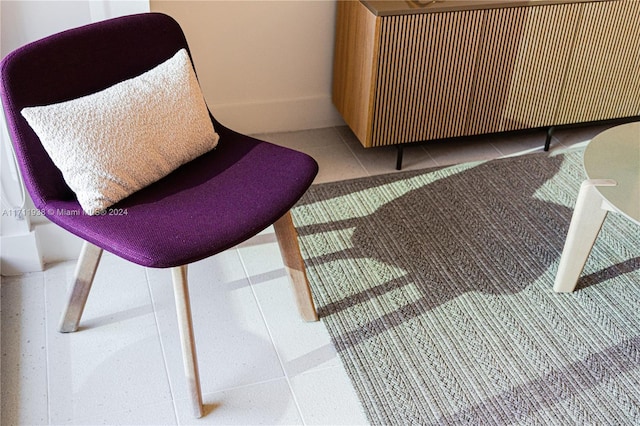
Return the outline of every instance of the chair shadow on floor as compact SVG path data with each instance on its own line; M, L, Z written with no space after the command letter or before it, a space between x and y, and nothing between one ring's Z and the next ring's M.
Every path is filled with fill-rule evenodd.
M512 294L520 292L548 272L559 259L573 211L566 206L539 198L536 192L559 172L564 156L549 157L537 155L488 161L427 184L415 184L415 188L382 205L372 213L365 216L319 224L309 224L298 228L301 238L312 238L317 234L353 228L350 241L351 247L332 253L305 259L310 269L335 261L356 262L363 260L378 262L405 274L384 281L363 285L369 287L318 308L320 316L327 316L410 285L419 290L419 298L370 322L356 332L335 342L339 351L363 338L376 335L429 311L467 292L481 292L487 294ZM301 206L345 196L360 191L363 200L367 191L371 192L370 197L378 199L390 193L394 184L426 173L417 171L317 187L301 201ZM604 273L607 277L640 267L638 258L610 267ZM582 279L583 285L604 279L591 276Z

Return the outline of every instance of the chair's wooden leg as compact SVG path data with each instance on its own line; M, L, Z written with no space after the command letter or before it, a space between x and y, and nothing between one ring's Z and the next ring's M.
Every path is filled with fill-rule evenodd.
M187 276L187 266L181 266L172 268L172 274L179 330L188 392L191 400L193 413L196 418L203 417L203 406L199 375L191 313Z
M274 227L277 239L285 266L293 286L296 301L300 314L305 321L317 321L318 317L313 300L311 291L305 269L304 261L301 255L297 237L297 233L292 220L290 212L288 212L274 223Z
M95 245L85 241L82 247L81 252L76 267L74 277L74 282L68 296L68 301L60 321L59 327L59 331L64 333L76 331L84 309L91 287L103 250Z

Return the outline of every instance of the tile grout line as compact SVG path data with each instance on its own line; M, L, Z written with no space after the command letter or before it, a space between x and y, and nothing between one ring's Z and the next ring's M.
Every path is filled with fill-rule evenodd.
M361 168L365 171L368 176L372 176L375 175L371 173L365 166L349 145L346 140L336 126L333 126L332 128L338 136L338 137L344 146L345 145L348 150Z
M51 381L49 365L50 364L49 353L49 319L47 313L47 308L48 304L46 287L46 268L42 273L41 277L42 279L43 306L44 328L44 339L45 363L46 381L47 393L46 397L47 403L47 420L48 424L52 425L52 409L50 396L51 390Z
M422 146L421 144L420 149L426 153L429 158L435 165L435 167L439 167L439 165L437 161L428 149L423 145Z
M299 415L303 425L306 425L305 418L293 388L281 355L278 350L274 340L273 335L266 318L263 309L257 296L250 276L243 257L240 251L236 247L236 251L241 263L245 276L249 282L250 287L257 306L269 337L272 346L274 350L281 368L288 387L290 392L298 414ZM256 383L253 384L264 383L277 380L275 379L265 381Z
M167 357L167 349L166 349L161 336L156 307L156 305L151 288L151 281L148 272L148 268L144 267L147 289L151 303L156 331L156 335L161 348L161 350L166 378L168 385L172 403L175 420L175 424L178 425L179 421L178 409L176 401L177 400L175 395L169 371Z

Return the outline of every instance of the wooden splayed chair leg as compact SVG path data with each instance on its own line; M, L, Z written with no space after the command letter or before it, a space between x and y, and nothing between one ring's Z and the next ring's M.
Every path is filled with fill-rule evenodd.
M192 411L195 417L199 418L203 416L203 405L196 351L189 295L188 291L187 265L172 268L172 274L179 331L187 386L192 406Z
M285 267L288 273L293 287L296 303L301 316L306 321L317 321L318 317L313 300L311 291L305 269L304 261L301 255L297 237L297 233L292 220L290 212L288 212L274 223L274 228Z
M95 245L85 241L82 247L79 259L75 269L74 282L69 294L67 304L59 325L59 331L64 333L76 331L86 303L103 250Z

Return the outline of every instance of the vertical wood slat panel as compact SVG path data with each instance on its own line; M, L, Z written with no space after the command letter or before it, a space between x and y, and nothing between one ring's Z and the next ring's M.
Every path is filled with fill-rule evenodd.
M586 3L581 5L583 13L581 25L577 33L575 46L568 68L561 102L556 117L557 124L561 124L608 119L631 116L640 114L640 1L620 1Z
M374 107L371 120L372 132L371 140L369 142L370 146L386 145L386 143L379 144L380 125L387 123L388 119L386 115L387 110L385 102L388 102L388 90L391 86L390 79L394 72L393 63L389 63L386 59L388 55L388 48L391 42L389 38L393 31L388 29L385 25L380 25L380 46L378 74L376 80L376 85L377 91L375 94Z
M483 27L479 35L482 44L477 59L476 71L474 75L474 86L472 102L469 108L465 134L476 134L496 132L502 130L502 116L505 103L509 94L510 81L519 47L524 36L524 25L527 8L507 8L505 9L494 9L483 11L482 16Z
M558 103L566 65L572 47L571 38L566 34L573 34L579 22L580 4L570 4L557 6L512 8L386 17L382 18L381 29L383 50L380 56L379 92L374 109L372 145L376 146L544 126L553 124L555 110Z
M580 22L581 8L579 4L562 5L528 8L524 37L516 58L510 86L510 93L504 108L502 130L512 130L553 125L562 90L567 66L574 43L574 35Z
M478 11L449 13L393 16L382 18L380 65L378 77L379 91L375 106L374 117L373 146L427 139L463 134L468 93L473 81L472 76L477 43L464 28L476 28L474 16Z
M357 18L358 28L367 27L365 55L352 58L343 51L343 60L352 68L348 80L364 80L355 93L340 85L342 101L357 119L355 132L353 117L347 119L342 107L338 108L363 144L369 147L459 136L640 115L640 23L640 0L625 0L518 7L379 17ZM339 31L349 33L351 46L363 45L355 37L352 22L343 28L338 22ZM341 79L336 71L333 81ZM338 2L358 4L364 11L360 2Z

